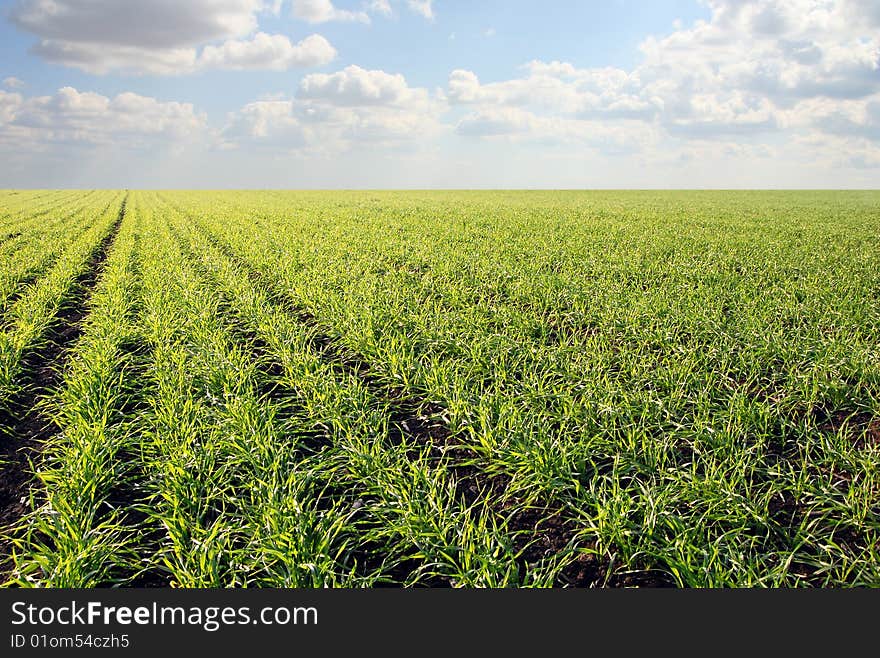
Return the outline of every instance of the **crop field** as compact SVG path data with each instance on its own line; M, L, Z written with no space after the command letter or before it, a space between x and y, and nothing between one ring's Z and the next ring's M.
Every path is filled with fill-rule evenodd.
M627 587L799 587L880 586L880 192L213 192L9 190L0 198L0 583L25 587Z

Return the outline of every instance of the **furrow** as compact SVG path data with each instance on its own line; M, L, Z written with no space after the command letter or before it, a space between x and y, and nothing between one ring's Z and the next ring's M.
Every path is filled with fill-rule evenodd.
M247 278L258 288L275 292L273 303L278 303L304 327L308 347L329 367L359 383L375 399L381 402L387 421L387 441L404 446L409 459L415 460L427 451L436 479L453 483L456 498L468 509L479 509L492 526L503 528L518 556L516 562L522 578L537 563L566 556L568 564L559 570L560 584L584 586L603 583L607 571L597 557L594 547L577 546L576 530L571 524L563 521L559 512L546 507L527 506L521 501L505 496L508 479L504 474L488 475L478 468L478 456L471 454L454 436L444 422L445 410L439 405L387 384L374 373L365 359L340 345L334 338L323 332L315 319L297 306L295 301L278 290L228 248L224 249L217 240L198 231L201 237L233 263L238 270L237 276ZM410 567L417 570L425 567L414 562Z
M0 536L6 536L27 513L31 506L31 498L37 493L33 490L32 463L38 459L44 442L54 433L55 429L51 421L46 415L41 402L60 382L63 364L71 349L82 334L82 322L88 311L87 301L99 277L125 214L125 201L123 200L118 216L108 232L95 248L82 271L74 280L39 346L25 353L22 358L24 375L17 392L0 414L0 427L4 428L4 435L0 441L0 460L3 464L0 481ZM11 566L8 553L9 542L4 540L3 562L0 568L0 578L8 575Z

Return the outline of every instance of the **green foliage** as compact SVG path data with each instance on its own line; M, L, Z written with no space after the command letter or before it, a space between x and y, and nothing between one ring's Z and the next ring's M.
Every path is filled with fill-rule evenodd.
M63 361L63 380L46 403L55 428L36 471L40 486L30 516L13 532L15 566L9 584L40 586L142 585L316 587L449 584L467 587L664 583L703 587L880 585L880 197L877 193L594 192L131 192L124 221L88 303L83 334ZM0 280L17 299L6 309L0 345L0 392L10 397L23 377L22 354L40 341L119 207L120 193L0 193L0 231L10 231L31 257L4 256ZM63 210L57 223L37 218Z

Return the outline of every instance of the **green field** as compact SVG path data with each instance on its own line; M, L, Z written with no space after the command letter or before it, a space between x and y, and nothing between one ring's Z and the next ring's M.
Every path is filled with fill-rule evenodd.
M477 587L618 586L880 586L880 192L151 192L0 191L0 578L7 586L368 587L389 585Z

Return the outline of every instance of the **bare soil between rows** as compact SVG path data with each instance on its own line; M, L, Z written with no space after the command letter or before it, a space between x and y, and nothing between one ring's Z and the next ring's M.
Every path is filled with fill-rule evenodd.
M83 272L75 279L48 330L38 345L23 356L23 372L20 391L0 413L0 533L6 535L20 524L30 510L30 498L39 494L34 489L33 463L38 460L44 443L54 432L54 425L44 412L40 401L60 384L67 356L83 333L83 321L88 314L88 300L99 279L125 216L126 203L124 199L116 220L108 233L96 247ZM12 567L9 541L0 540L0 583L7 579Z

